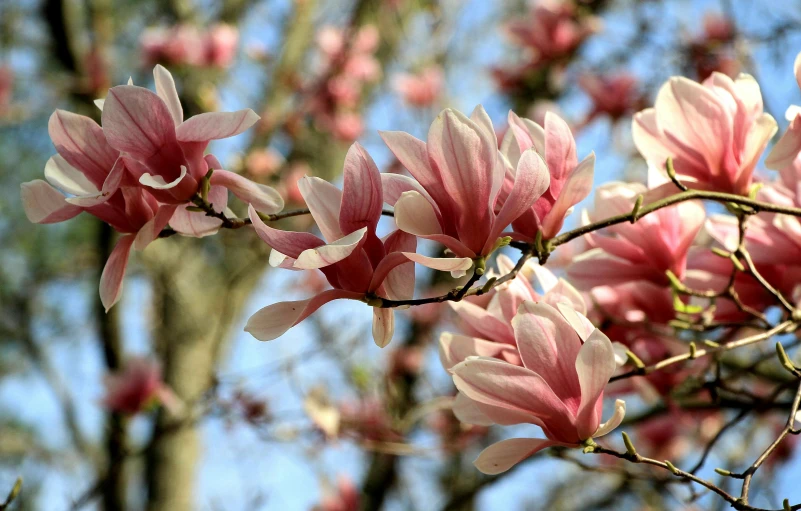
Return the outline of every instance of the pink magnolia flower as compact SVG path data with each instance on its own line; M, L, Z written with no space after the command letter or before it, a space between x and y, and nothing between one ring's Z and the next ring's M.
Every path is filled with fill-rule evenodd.
M632 75L627 73L619 73L614 75L604 76L589 74L584 74L579 79L579 85L590 98L593 104L592 109L584 122L588 123L600 115L607 115L614 121L618 120L633 111L641 100L641 95L638 89L638 79Z
M794 105L788 108L785 115L790 124L786 131L772 149L765 160L765 164L768 168L777 170L791 167L794 161L801 151L801 108ZM801 89L801 53L799 53L794 62L794 73L798 84Z
M205 48L200 31L194 26L183 24L170 27L152 27L145 30L140 37L140 47L144 63L150 66L160 63L175 65L203 66L205 62Z
M254 176L262 176L267 177L275 175L285 163L285 157L279 152L271 147L266 149L257 149L250 152L245 159L245 168L248 173Z
M440 242L457 255L456 266L448 269L462 271L470 268L473 259L484 257L494 250L505 228L529 209L548 187L549 178L544 160L533 150L522 151L515 170L500 157L495 133L491 121L482 107L478 105L469 118L451 109L444 110L431 125L426 143L403 132L382 132L381 136L389 148L415 179L395 174L382 174L386 202L395 206L395 219L399 228L414 235ZM497 204L505 175L513 175L501 207Z
M158 27L145 29L140 38L140 46L144 62L148 65L154 65L160 63L172 65L184 65L200 67L210 67L224 68L229 67L235 58L239 37L238 31L235 27L225 24L216 24L206 30L187 24L180 24L170 27Z
M227 68L232 64L236 56L239 38L239 33L236 27L226 24L217 24L209 29L205 36L205 58L206 64L210 67Z
M749 218L748 227L745 233L745 245L755 263L769 265L798 265L801 257L801 222L794 216L765 213L760 213ZM710 217L706 223L706 229L717 242L729 251L735 251L739 242L739 228L737 219L729 215L717 214ZM799 207L799 197L793 189L786 186L784 176L790 173L785 169L781 180L767 184L759 191L758 198L763 201L792 207ZM794 188L796 183L790 183Z
M714 73L701 84L682 77L674 77L664 84L657 95L655 105L636 114L633 121L633 139L639 151L651 167L664 170L667 158L672 158L677 176L687 187L748 195L754 169L768 142L777 130L776 121L764 111L759 86L751 76L743 75L734 80L720 73ZM671 183L666 183L667 190L676 189Z
M683 283L689 287L701 291L713 291L721 294L728 286L731 274L734 269L732 263L729 259L720 257L700 246L690 251L687 262L687 271ZM734 282L734 289L743 304L755 310L763 311L777 303L774 297L750 275L739 271ZM782 266L767 266L759 264L756 268L768 282L775 283L779 290L786 292L786 296L790 297L794 283L798 281L798 275L787 274ZM715 313L714 318L719 321L741 321L751 318L750 314L743 312L733 301L726 299L715 301Z
M588 235L595 248L575 258L567 270L570 281L580 289L588 289L598 286L613 285L642 280L665 286L670 282L665 273L669 270L680 279L685 275L688 250L704 222L706 213L699 202L683 202L671 207L663 208L643 217L633 224L628 223L618 224ZM591 215L593 221L631 212L637 196L647 191L643 184L609 183L598 188L595 209Z
M345 142L352 142L360 137L364 130L364 126L361 115L355 112L337 112L332 119L332 134L338 139Z
M104 406L113 411L129 415L137 414L154 403L160 403L173 413L177 413L181 407L180 401L162 381L160 364L153 360L145 358L133 358L126 363L122 371L108 375L105 380L106 394L103 400Z
M706 41L725 42L730 40L735 36L734 26L729 18L720 14L714 13L708 13L704 15L703 24L703 39Z
M508 117L510 128L504 137L501 147L501 152L510 163L512 169L519 166L522 154L532 149L543 158L550 176L548 189L521 215L511 223L518 238L530 243L534 241L537 232L541 231L543 240L553 238L561 229L565 218L572 212L573 206L587 197L591 190L594 171L595 156L592 152L579 163L577 159L575 141L567 123L557 115L549 112L545 114L544 128L530 120L521 118L511 112ZM515 177L514 172L507 172L501 194L500 204L503 204L507 195L511 192Z
M345 49L345 39L343 31L333 26L323 26L318 32L316 38L317 45L320 49L328 58L332 58L340 54Z
M348 58L344 66L343 70L346 75L358 80L366 82L375 82L381 77L382 71L380 62L371 54L357 53Z
M377 51L380 44L380 34L376 25L372 24L365 24L357 32L352 42L352 47L355 52L360 53L374 53Z
M175 212L177 206L160 204L148 190L140 186L127 175L124 163L119 153L108 144L101 128L90 118L57 109L50 118L48 129L58 154L49 159L45 167L45 181L38 179L21 185L22 202L27 217L31 222L47 224L68 220L85 211L110 225L123 236L119 239L106 264L100 280L100 298L107 311L116 303L121 295L124 275L131 248L142 250L158 236Z
M596 286L589 292L593 306L593 314L599 315L602 319L612 319L611 328L623 324L622 329L615 329L613 335L609 329L604 329L605 333L611 337L623 342L630 338L629 333L639 337L639 328L647 324L652 325L665 324L675 318L673 296L669 288L646 281L636 281L607 286Z
M415 107L426 107L435 103L442 91L444 79L442 69L438 66L430 66L423 69L419 74L409 74L403 73L399 74L395 77L393 85L395 90L403 99L408 104Z
M242 133L260 118L250 109L233 112L214 112L200 114L184 121L182 109L172 76L165 68L156 65L154 73L157 94L145 88L129 85L113 87L102 104L102 117L103 131L109 145L121 153L126 168L134 178L161 202L169 204L182 204L190 200L198 191L201 180L212 168L211 185L226 188L243 201L252 204L258 211L268 214L276 213L283 208L283 201L277 191L267 186L257 184L235 173L222 169L218 161L211 155L203 156L210 140L223 139Z
M278 303L266 307L252 315L244 329L260 340L272 340L303 320L324 304L336 299L362 300L369 303L376 298L407 299L412 297L414 289L414 268L410 261L426 263L432 259L414 253L417 240L399 229L382 239L377 238L376 229L383 206L381 177L372 157L358 144L353 144L347 154L344 169L344 186L342 192L321 178L307 177L300 181L300 191L325 240L308 233L280 231L266 226L251 207L249 214L257 233L273 250L270 256L270 265L299 270L320 269L333 288L306 300ZM376 306L373 310L373 338L381 348L391 340L394 329L393 309Z
M526 301L541 302L554 306L560 303L566 304L583 314L587 312L584 300L579 292L563 279L558 279L547 269L529 260L514 279L493 289L486 304L480 304L471 299L448 303L458 316L461 329L466 335L443 332L439 338L440 360L447 371L457 364L472 356L481 356L498 358L517 365L521 364L512 323L520 305ZM510 272L514 266L514 262L503 254L497 256L498 275L488 272L487 277L501 276ZM546 293L542 296L535 291L531 280L532 276Z
M507 425L525 423L541 427L547 439L515 438L495 443L484 450L475 461L476 468L487 474L501 473L544 448L556 445L578 448L585 440L607 434L619 425L625 413L625 402L616 400L614 414L605 424L601 422L604 389L616 368L615 356L611 341L584 317L563 304L558 304L558 310L544 303L523 302L512 321L522 366L512 364L494 358L472 357L454 366L451 371L455 385L465 399L474 405L474 416L486 423Z
M570 54L594 31L590 24L581 22L577 19L573 4L566 2L538 2L525 20L513 20L507 24L506 31L515 43L532 51L536 62L548 61L557 59Z

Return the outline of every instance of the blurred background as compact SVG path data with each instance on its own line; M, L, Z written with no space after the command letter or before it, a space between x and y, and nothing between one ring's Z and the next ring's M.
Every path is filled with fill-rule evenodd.
M93 101L130 77L136 85L152 87L152 66L162 64L173 72L187 116L204 111L254 108L262 120L245 134L211 145L226 168L280 189L290 210L303 207L296 180L308 174L339 184L345 150L358 139L385 171L402 171L381 142L377 130L402 130L424 138L431 121L444 106L468 111L481 102L502 132L508 109L541 122L546 111L557 111L572 125L580 157L597 152L595 184L617 179L644 181L646 167L630 140L631 114L651 104L659 86L673 74L702 80L713 72L753 74L761 85L766 108L785 129L784 108L801 100L791 67L801 44L801 9L796 2L673 0L578 0L561 2L394 0L333 1L311 0L0 0L0 500L21 475L24 489L9 508L19 510L349 510L685 509L690 489L617 471L584 470L559 451L535 457L501 477L482 476L471 464L479 450L506 432L460 426L445 405L454 388L437 357L436 338L453 321L448 307L422 307L402 312L392 345L382 350L370 341L370 315L361 304L336 302L274 342L260 343L242 330L248 316L268 303L311 296L325 285L323 277L268 268L269 248L248 230L226 231L204 239L164 238L132 256L121 302L106 315L98 299L98 278L116 238L113 230L87 214L57 225L34 225L25 220L19 194L19 183L40 177L53 149L47 130L48 118L56 107L100 119ZM105 378L138 356L160 362L164 383L195 412L179 422L157 405L130 418L103 406ZM798 501L801 458L789 447L760 480L752 504L781 507L776 495ZM659 425L638 432L638 442L667 450L678 462L698 455L694 439L714 434L722 418L710 413L683 424L684 437L660 436ZM745 455L759 420L783 421L778 416L742 421L710 468ZM417 296L438 294L455 283L420 269ZM308 217L283 220L280 229L311 229ZM701 496L695 509L714 509L723 503ZM554 253L554 263L571 259L570 244Z

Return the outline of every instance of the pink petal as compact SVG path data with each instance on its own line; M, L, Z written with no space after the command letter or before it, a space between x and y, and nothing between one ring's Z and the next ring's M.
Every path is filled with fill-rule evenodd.
M313 248L306 249L296 257L296 261L293 266L299 269L319 269L339 262L351 255L361 244L362 240L367 232L367 227L365 227L329 244Z
M528 369L495 359L481 358L470 358L454 366L451 370L454 382L458 390L474 401L509 410L530 417L529 422L546 421L557 430L567 435L573 428L571 414L542 377Z
M647 266L635 265L623 260L610 256L599 249L593 249L574 258L567 271L569 280L579 289L584 290L603 285L613 285L638 280L647 280L656 277L655 271Z
M138 182L144 186L158 190L164 190L171 189L179 185L187 173L187 167L181 164L181 171L179 177L170 182L166 182L162 175L152 175L148 173L141 174Z
M179 205L161 205L155 215L140 229L136 235L134 246L136 250L143 250L152 242L157 239L160 233L169 222L178 206Z
M492 232L486 243L482 252L487 253L492 247L503 230L532 206L536 200L542 196L548 188L550 181L549 171L541 157L534 149L529 149L522 154L518 164L513 187L494 221Z
M527 301L520 305L517 314L512 321L518 348L523 365L543 378L556 395L565 402L572 398L577 400L581 393L575 367L577 357L582 345L578 335L557 310L549 305ZM574 409L579 407L576 401Z
M576 425L579 436L582 440L590 437L598 428L600 421L598 402L602 397L604 389L616 368L614 351L610 340L596 328L579 350L575 365L581 389L581 403L578 410Z
M566 280L560 278L555 286L550 289L542 298L543 302L555 307L559 304L565 304L582 314L586 314L587 310L584 298L580 292Z
M415 280L415 271L414 264L401 252L414 252L417 247L417 240L414 236L397 229L384 240L384 247L387 255L373 271L373 276L370 286L371 291L382 285L387 297L391 299L410 299L414 296ZM390 260L399 256L403 259ZM380 276L390 268L384 277Z
M461 393L457 393L452 406L452 411L454 415L460 422L473 425L488 426L495 424L479 407L476 403L465 396Z
M381 177L384 200L389 205L394 206L403 193L409 191L416 191L425 197L432 205L436 209L436 205L426 190L415 180L407 176L397 174L383 173Z
M483 106L478 104L471 113L470 118L480 129L479 131L486 145L494 149L498 149L498 142L496 133L490 118ZM504 180L505 169L498 158L497 150L492 152L495 159L495 163L491 178L490 201L488 206L493 207Z
M57 154L48 160L45 166L45 179L52 185L64 192L77 196L90 195L98 193L98 189L82 172L71 165L61 156Z
M295 259L305 250L318 247L324 245L323 241L311 234L303 232L291 232L278 230L270 227L265 224L258 215L254 207L250 205L248 212L254 228L258 236L273 249L285 255Z
M177 139L182 142L205 142L227 138L240 134L255 124L261 118L250 108L233 112L212 112L196 115L185 121L175 129Z
M164 146L175 139L175 127L169 109L162 99L152 92L144 88L126 85L111 88L105 101L102 117L103 131L109 144L117 150L129 153L138 160L146 160L160 152Z
M90 118L61 110L56 110L51 116L48 123L48 130L51 138L59 154L71 165L83 173L89 181L99 188L118 157L118 152L109 146L102 128Z
M563 317L584 343L591 335L596 328L584 314L579 312L573 307L568 304L562 303L557 303L555 306Z
M439 354L441 363L446 370L450 370L454 366L459 363L472 356L476 356L496 358L501 358L502 352L514 352L515 348L511 345L448 332L444 332L440 335L439 342Z
M380 348L382 348L389 344L392 339L394 332L394 311L390 308L377 308L373 307L373 312L372 333L375 344Z
M471 268L473 264L472 259L468 258L434 258L411 252L403 252L410 260L429 268L441 271L448 271L452 272L457 271L465 271Z
M430 166L426 143L404 132L388 132L378 132L390 150L423 188L431 193L437 204L443 204L441 199L446 198L438 172Z
M188 211L187 208L192 204L186 204L178 207L169 222L170 226L177 232L183 235L201 238L216 233L222 224L222 220L209 216L202 212ZM228 190L220 186L212 186L209 191L208 200L212 205L214 210L221 214L226 209L228 200Z
M624 401L618 398L615 402L613 417L611 417L605 422L601 424L592 436L594 438L606 435L611 432L620 425L625 415L626 409L626 405Z
M495 443L484 449L473 463L478 470L487 475L495 475L505 472L518 463L542 450L550 446L559 445L558 443L550 440L530 438L512 438Z
M543 220L543 239L549 239L557 235L570 208L582 201L588 196L592 189L594 171L595 157L594 152L583 160L570 175L561 190L553 206Z
M346 156L343 170L344 180L339 219L340 228L344 232L350 232L365 227L374 231L381 216L383 201L383 195L380 175L375 163L371 157L360 144L354 143L350 148Z
M655 108L659 118L659 126L665 132L676 138L677 142L697 151L710 172L716 173L722 168L727 149L732 143L732 119L721 99L712 89L682 77L673 77L660 89L655 102Z
M179 97L176 89L174 80L170 72L160 64L155 66L153 73L157 95L163 100L167 107L176 126L180 125L183 121L183 112Z
M562 184L568 177L568 173L575 168L578 162L576 152L575 141L568 125L562 118L551 112L547 112L545 116L545 160L554 182L551 189L552 196L557 197L561 192Z
M109 200L119 189L127 172L123 158L118 158L116 162L103 183L101 190L93 193L80 195L72 198L66 199L69 203L86 208L101 204Z
M421 194L416 191L407 191L402 194L395 204L395 221L399 229L414 235L423 236L442 234L442 230L435 210L431 203Z
M741 171L735 184L735 189L746 193L751 183L754 170L768 143L778 131L778 126L774 118L766 113L762 115L752 124L747 136L740 166Z
M304 177L298 181L298 188L325 240L332 241L344 236L339 224L340 210L342 199L342 192L329 182L316 177Z
M510 343L514 342L511 329L509 325L486 310L468 301L461 301L457 302L449 302L450 307L454 310L459 317L466 325L480 336L493 341Z
M765 161L765 166L770 169L777 170L790 166L801 151L801 116L797 116L790 124L787 130L770 151Z
M284 203L282 197L274 188L264 185L256 183L240 175L223 169L215 169L210 180L211 185L221 186L228 189L238 198L244 202L252 205L258 211L265 214L274 214L279 212L284 208Z
M64 195L59 192L48 183L43 180L35 180L21 184L21 198L25 214L29 221L42 224L55 223L71 219L83 211L80 207L67 203Z
M509 133L511 133L517 144L518 154L522 154L526 150L532 148L540 154L545 154L545 130L539 125L531 120L519 117L514 112L510 110L507 117L510 129Z
M125 235L120 238L111 253L102 272L99 290L100 298L106 312L119 300L122 292L124 275L127 266L131 248L135 240L135 235Z
M489 232L491 220L489 205L497 156L497 147L489 146L479 126L462 114L446 108L435 120L430 127L427 146L430 157L439 170L441 178L440 188L444 188L454 209L460 241L475 251L484 245Z
M332 289L323 292L310 299L297 301L281 302L262 308L249 318L245 330L259 340L264 341L272 340L282 335L293 326L297 324L313 313L323 305L335 299L351 299L358 300L362 298L364 294L336 289Z

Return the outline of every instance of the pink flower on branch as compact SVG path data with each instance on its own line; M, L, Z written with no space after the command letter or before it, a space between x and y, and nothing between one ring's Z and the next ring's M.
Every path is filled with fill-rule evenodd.
M472 407L472 419L479 424L495 423L505 425L528 423L541 427L547 439L515 438L502 441L487 447L475 461L476 468L487 474L501 473L546 447L555 446L577 447L589 439L607 434L619 425L625 413L625 402L616 400L614 414L605 424L601 422L604 389L616 368L615 356L612 344L606 336L590 324L588 320L564 304L559 304L557 309L543 303L524 302L512 322L522 366L508 363L494 358L471 357L451 369L455 385L462 395L462 407Z
M85 211L111 226L123 235L117 243L102 273L100 284L100 298L106 310L110 309L121 296L123 279L131 248L143 250L158 234L175 212L176 206L160 204L150 192L133 181L127 173L121 155L108 144L101 128L90 118L57 109L50 118L48 129L58 154L50 158L45 167L45 180L36 180L21 184L22 203L27 217L31 222L48 224L68 220Z
M571 54L582 42L595 31L592 19L579 20L574 6L568 2L552 2L540 2L530 12L526 19L509 22L505 28L511 39L518 45L531 51L532 55L532 61L537 64L556 60Z
M145 358L134 358L129 360L121 371L108 375L105 380L106 394L103 400L104 406L113 411L129 415L134 415L157 403L165 406L172 414L180 411L182 404L170 389L162 381L160 364L153 360Z
M689 188L718 191L744 195L749 193L755 167L768 142L777 130L776 121L768 114L763 112L763 104L759 86L750 75L742 75L734 80L720 73L714 73L701 84L682 77L674 77L664 84L657 95L655 105L636 114L633 121L633 139L639 151L651 167L664 170L667 159L672 158L677 177ZM672 183L665 183L665 191L676 189Z
M504 229L529 209L548 187L549 175L542 157L533 150L522 151L516 169L500 156L494 129L484 109L478 105L469 118L451 109L444 110L431 125L426 143L404 132L384 132L380 135L402 165L407 168L415 179L395 174L382 174L386 201L395 207L395 218L399 228L411 234L440 242L453 252L468 269L471 259L483 258L497 248ZM504 201L500 205L499 198L505 176L512 176ZM446 269L441 266L430 266L436 269Z
M210 155L204 157L204 152L210 141L234 136L243 132L253 125L260 117L249 109L232 112L215 112L199 114L187 120L183 120L183 111L172 76L165 68L157 65L154 71L156 94L145 88L130 85L118 86L110 89L102 108L103 131L110 146L121 152L126 168L141 185L145 187L161 202L169 204L185 204L198 192L201 181L212 168L213 172L210 181L212 186L218 185L229 190L240 199L251 204L261 213L272 214L283 209L283 201L277 191L269 187L257 184L235 173L221 169L216 159Z
M393 85L395 90L407 104L417 107L426 107L435 103L441 93L444 79L442 69L437 66L430 66L423 69L419 74L408 74L404 73L397 75L394 79Z
M498 358L517 365L521 365L520 356L516 347L515 335L512 322L521 304L528 301L546 303L555 307L560 303L566 304L582 314L587 313L584 300L580 293L564 279L558 279L547 269L530 260L511 281L496 287L489 293L490 299L486 304L482 305L471 299L448 303L458 316L461 329L466 335L445 332L440 336L439 343L440 359L446 370L472 356L481 356ZM502 254L497 257L498 276L505 275L513 269L514 263L506 256ZM532 276L546 293L542 296L535 291L531 280ZM487 278L494 277L493 272L487 272Z
M589 240L595 248L575 258L567 271L571 282L581 289L621 284L632 281L648 281L666 287L670 282L666 274L668 270L681 280L685 273L688 252L705 219L705 213L701 203L689 201L659 210L643 217L633 224L627 223L618 224L588 235ZM647 192L642 184L609 183L598 188L595 209L590 215L593 221L631 212L638 196Z
M602 115L608 115L614 122L627 115L639 106L642 96L638 89L638 79L629 73L619 73L614 75L603 76L591 74L584 74L579 79L580 86L592 101L592 109L585 119L585 124Z
M221 220L186 210L188 203L198 192L201 180L213 169L208 197L217 212L223 212L228 204L227 189L267 214L282 210L283 202L277 191L220 168L220 163L211 155L203 155L208 141L241 132L256 115L248 110L230 114L202 114L182 123L182 109L170 72L158 65L154 72L158 94L131 85L110 89L108 100L96 102L103 109L104 127L100 127L90 118L60 110L53 113L48 124L49 133L58 153L49 160L45 168L45 180L36 180L22 185L21 192L24 209L29 220L36 223L53 223L67 220L85 211L107 223L123 235L113 250L101 277L100 296L106 310L110 309L121 296L123 279L131 248L142 250L155 239L167 224L181 234L200 237L214 233L221 225Z
M325 240L309 233L280 231L265 225L251 206L250 216L257 233L273 250L270 256L270 265L297 270L321 270L333 288L307 300L277 303L261 309L248 320L246 330L259 340L273 340L300 322L326 303L336 299L352 299L373 303L373 336L376 343L383 348L391 339L394 329L394 311L374 303L382 298L395 299L411 299L414 289L414 261L451 270L466 270L469 266L459 266L460 260L429 258L415 253L416 237L397 229L382 240L377 237L376 228L382 212L383 198L381 175L369 154L358 143L352 145L346 156L344 170L344 185L342 191L322 179L308 176L299 182L300 191Z
M534 241L537 233L542 232L542 239L547 240L556 236L563 226L564 220L572 211L574 206L588 196L591 191L594 173L595 155L591 153L578 163L575 141L568 125L562 118L550 111L545 114L544 127L510 112L508 117L510 127L503 139L501 146L501 152L510 164L510 169L517 169L523 153L532 149L544 158L550 178L547 190L521 215L512 224L517 238L530 243ZM513 172L507 172L499 201L502 205L511 191L517 175Z

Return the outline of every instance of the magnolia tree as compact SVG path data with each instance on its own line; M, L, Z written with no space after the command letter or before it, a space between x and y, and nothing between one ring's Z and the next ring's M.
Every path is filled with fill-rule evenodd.
M21 204L30 223L61 224L85 212L106 226L98 295L107 374L100 404L108 413L104 461L94 484L74 499L79 508L100 497L105 509L124 509L129 501L125 461L140 455L129 437L128 419L160 409L146 453L149 509L192 509L193 494L169 486L192 487L193 466L197 440L196 424L210 416L240 420L284 446L305 434L326 445L352 441L370 455L362 486L343 476L325 488L317 510L379 509L398 480L398 458L426 454L414 432L426 429L441 438L436 450L454 465L442 474L446 509L469 509L476 494L518 465L550 454L588 477L577 491L569 481L562 488L583 500L576 507L624 507L645 483L660 506L729 506L737 510L801 509L801 494L755 495L791 455L801 429L801 370L795 333L801 323L801 108L789 106L785 131L766 110L758 79L740 71L735 45L741 36L730 18L707 17L701 34L681 41L687 76L668 77L650 101L634 75L570 71L586 42L602 32L603 3L538 3L522 17L502 24L521 59L490 70L513 108L497 123L480 104L467 113L449 107L435 114L448 87L442 65L435 60L391 76L391 89L430 123L424 141L393 125L371 144L361 114L368 89L383 78L382 64L393 36L362 20L358 7L351 26L317 31L315 73L304 81L280 60L273 71L290 88L252 110L216 111L197 96L190 102L169 68L229 68L239 40L237 30L219 23L204 32L187 21L143 32L140 51L153 76L107 88L96 75L80 114L57 108L46 125L55 153L44 166L44 176L21 184ZM260 356L274 362L293 333L312 323L327 344L363 350L369 336L357 332L348 340L323 318L325 306L371 322L372 351L388 350L386 369L376 376L354 366L347 371L359 398L339 402L323 384L300 392L307 429L281 427L281 415L262 397L218 379L210 362L247 292L235 292L238 278L253 282L262 262L279 272L294 271L291 298L261 304L243 325ZM128 356L108 323L120 307L129 263L160 249L152 286L166 286L157 305L160 336L178 336L145 356ZM628 134L638 155L639 180L602 181L592 150L579 151L574 136L603 117ZM572 79L593 103L583 119L571 121L554 106ZM253 141L246 157L227 165L208 151L210 142L249 134ZM338 154L319 150L338 171L316 172L303 156L319 140L345 142ZM208 309L174 305L211 290L221 296L210 309L222 309L222 320L208 320ZM452 380L452 390L423 389L428 353L438 350L439 363L431 378ZM293 21L307 40L310 4L298 2ZM277 131L293 138L290 152L268 144ZM416 12L401 1L383 7L402 19ZM225 253L198 261L186 255L201 250ZM215 261L220 274L244 272L229 282L211 272ZM535 464L534 476L547 481L549 469ZM389 155L383 172L371 153ZM801 88L801 53L792 70ZM416 506L435 508L433 498L421 497ZM181 279L201 279L200 287L188 287ZM548 504L569 506L569 494ZM80 426L70 425L80 446ZM285 45L297 44L290 29Z

